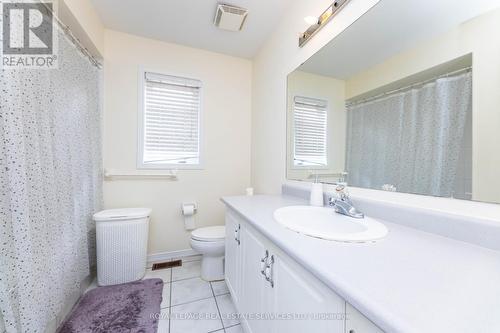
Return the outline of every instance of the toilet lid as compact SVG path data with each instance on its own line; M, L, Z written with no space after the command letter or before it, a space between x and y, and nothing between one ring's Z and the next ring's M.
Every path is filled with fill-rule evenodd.
M225 237L225 226L212 226L210 227L206 227L200 228L193 230L191 234L193 239L199 240L202 241L216 241L223 240Z

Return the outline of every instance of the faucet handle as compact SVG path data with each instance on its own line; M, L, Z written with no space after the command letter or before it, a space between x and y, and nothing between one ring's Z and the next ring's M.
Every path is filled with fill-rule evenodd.
M338 185L337 183L336 192L337 196L340 200L348 203L352 205L352 202L351 202L349 193L347 188L346 183L339 183Z
M343 182L339 182L339 184L338 182L335 190L337 191L335 192L341 192L345 190L347 184Z

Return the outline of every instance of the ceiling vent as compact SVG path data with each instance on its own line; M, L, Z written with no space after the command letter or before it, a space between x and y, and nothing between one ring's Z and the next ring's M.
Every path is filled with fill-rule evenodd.
M215 26L225 30L234 31L240 31L242 28L247 16L248 12L246 9L229 5L223 4L219 4L217 7L216 13L214 21Z

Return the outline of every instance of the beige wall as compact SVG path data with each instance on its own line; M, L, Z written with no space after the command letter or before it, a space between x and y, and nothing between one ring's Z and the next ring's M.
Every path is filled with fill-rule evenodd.
M287 161L288 167L287 174L287 178L299 180L306 179L312 174L317 174L324 175L321 179L326 180L325 176L337 174L345 170L345 152L346 124L345 101L345 81L335 79L330 77L313 74L300 71L294 71L287 77L287 106L288 112L287 119L288 127L287 136L288 134ZM328 106L327 127L328 167L323 169L313 170L306 168L298 168L293 166L293 108L295 96L309 97L328 101Z
M286 165L286 76L295 69L308 58L337 35L379 1L377 0L351 0L342 11L309 42L302 48L298 48L298 36L308 27L304 20L304 16L311 15L318 15L331 4L331 0L313 0L309 1L298 1L288 8L278 27L271 35L254 60L253 68L252 91L252 183L258 193L279 193L282 185L285 181Z
M250 184L250 161L251 83L252 65L248 60L143 38L113 31L105 30L104 90L104 168L129 171L136 170L138 93L138 67L143 66L148 70L200 79L203 83L202 120L202 146L204 157L204 170L179 170L179 181L157 180L126 180L106 181L104 185L105 208L146 206L153 209L150 227L149 254L189 249L189 232L185 231L180 208L183 201L198 203L197 227L224 224L223 204L219 201L220 196L242 194Z
M500 179L499 175L500 165L500 93L500 40L497 35L500 30L500 10L495 10L467 22L439 37L424 43L415 48L397 55L378 65L347 80L346 85L347 99L379 87L472 52L473 75L473 200L492 202L500 202Z

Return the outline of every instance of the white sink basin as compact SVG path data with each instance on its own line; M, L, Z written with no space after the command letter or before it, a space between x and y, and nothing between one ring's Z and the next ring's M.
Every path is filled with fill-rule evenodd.
M287 228L299 233L309 236L323 239L347 242L362 242L380 239L386 236L388 232L387 226L371 218L366 216L362 219L357 219L336 213L333 208L306 206L290 206L277 209L274 213L274 217L276 221Z

